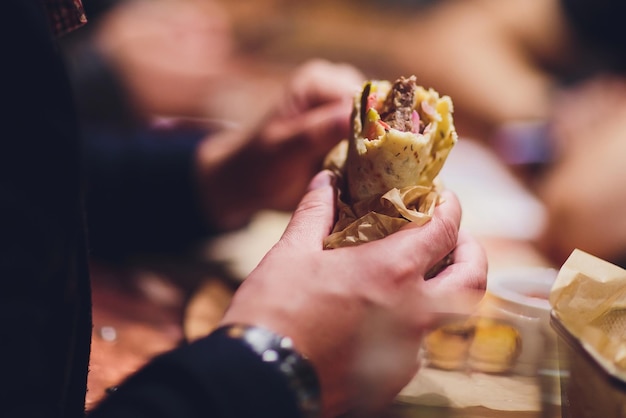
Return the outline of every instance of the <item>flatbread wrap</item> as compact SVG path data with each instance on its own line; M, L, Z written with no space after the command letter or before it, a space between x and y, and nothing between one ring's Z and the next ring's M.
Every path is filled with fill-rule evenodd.
M335 172L338 178L338 219L330 236L326 238L324 245L327 249L353 245L382 238L398 230L407 222L415 222L421 225L429 220L440 197L440 187L437 177L458 137L453 122L453 104L449 96L440 96L438 92L418 85L415 76L398 78L394 83L384 80L371 80L365 83L361 92L355 96L351 118L352 136L338 144L327 156L325 166Z

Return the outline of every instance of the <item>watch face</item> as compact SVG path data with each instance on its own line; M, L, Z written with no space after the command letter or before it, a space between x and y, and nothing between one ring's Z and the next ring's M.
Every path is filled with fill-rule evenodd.
M294 349L291 338L279 335L265 328L239 324L225 326L216 330L214 334L240 341L257 354L263 362L274 365L279 372L286 378L297 399L303 418L318 418L321 410L321 391L317 374L312 364Z

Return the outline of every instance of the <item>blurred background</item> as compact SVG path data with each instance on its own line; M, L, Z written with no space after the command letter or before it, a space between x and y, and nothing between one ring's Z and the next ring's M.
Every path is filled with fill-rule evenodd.
M468 219L495 234L512 234L532 240L533 247L553 265L559 266L576 247L623 266L626 252L626 219L622 216L626 191L612 179L625 176L619 155L626 151L625 125L621 122L625 95L623 74L626 49L626 34L620 19L626 7L622 1L608 1L599 6L587 0L483 0L307 1L269 1L221 2L231 19L237 53L247 67L263 77L279 76L304 60L316 57L355 65L369 78L394 79L402 75L415 74L421 84L451 96L455 106L455 121L461 140L442 176L462 196Z

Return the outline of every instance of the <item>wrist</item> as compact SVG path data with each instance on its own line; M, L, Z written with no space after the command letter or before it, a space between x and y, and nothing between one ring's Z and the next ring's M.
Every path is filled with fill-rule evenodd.
M264 363L271 364L286 379L291 390L294 395L303 418L316 418L320 416L321 406L321 400L319 380L311 362L294 348L292 340L288 337L281 336L267 329L255 326L236 324L221 326L213 332L239 341L257 354Z

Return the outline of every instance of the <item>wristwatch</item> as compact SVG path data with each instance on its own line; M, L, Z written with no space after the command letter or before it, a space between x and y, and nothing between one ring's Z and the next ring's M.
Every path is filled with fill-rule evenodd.
M273 365L287 380L289 385L295 396L303 418L319 418L321 411L321 405L320 384L315 370L312 364L307 358L296 351L290 338L282 336L262 327L238 324L219 327L214 333L219 333L229 338L239 340L253 351L258 354L263 362Z

